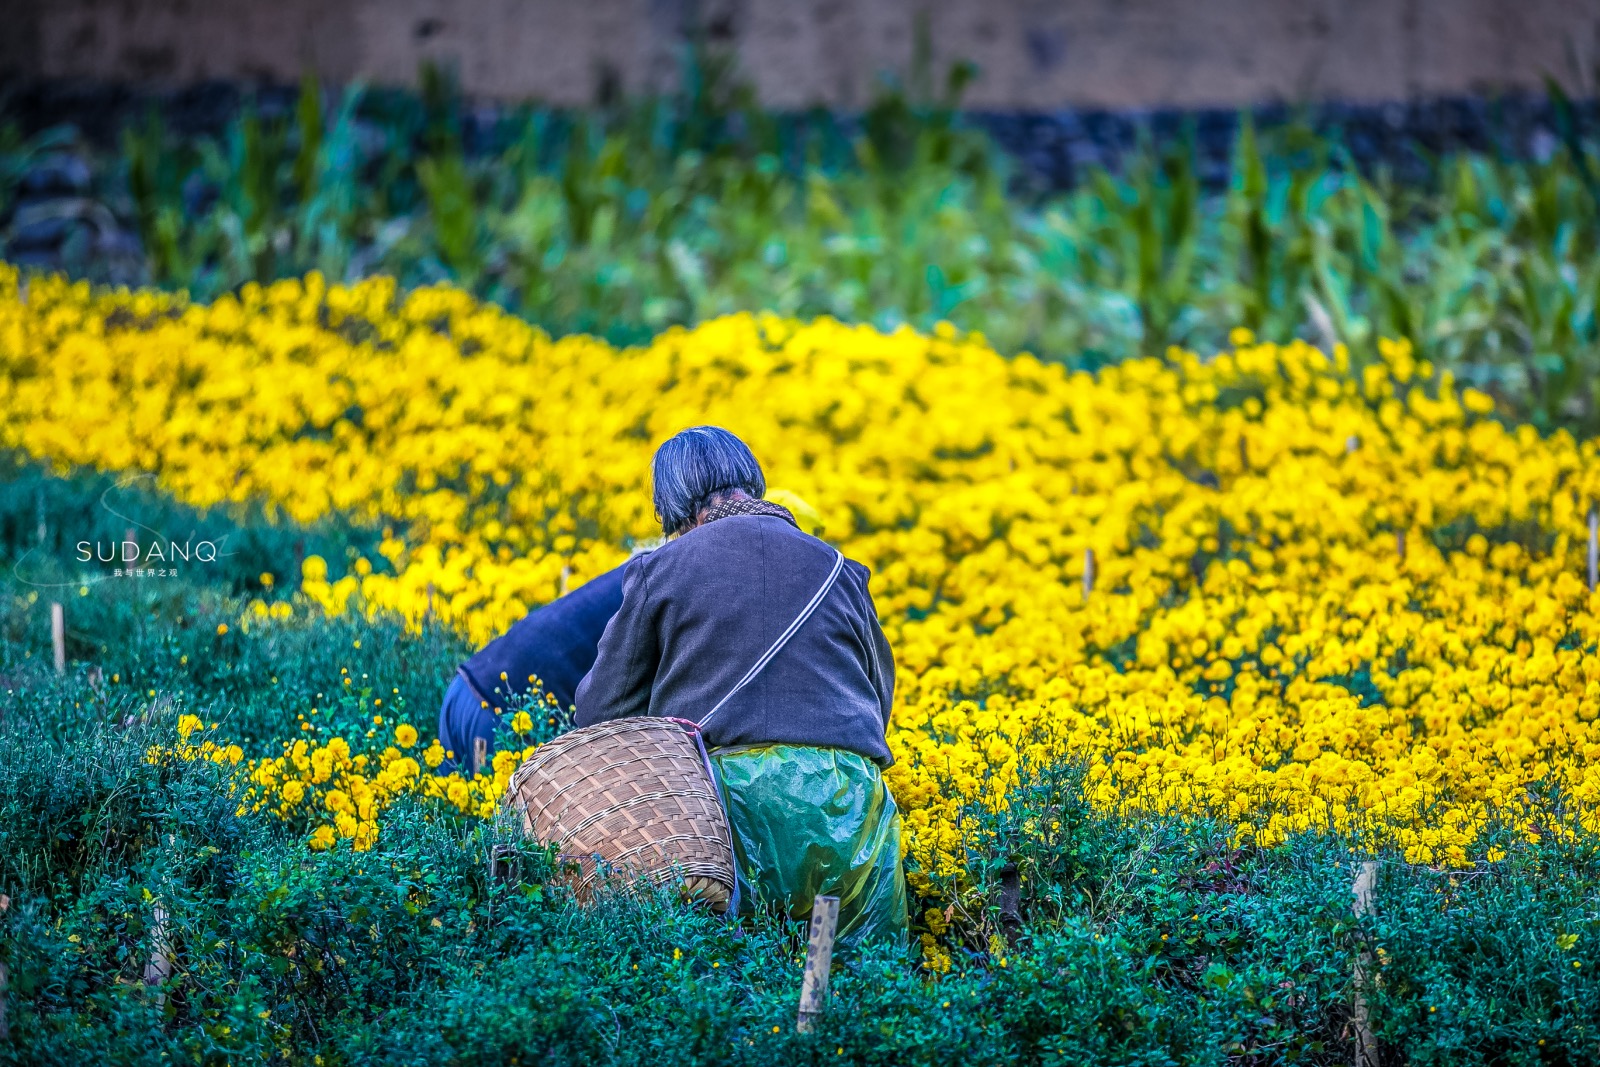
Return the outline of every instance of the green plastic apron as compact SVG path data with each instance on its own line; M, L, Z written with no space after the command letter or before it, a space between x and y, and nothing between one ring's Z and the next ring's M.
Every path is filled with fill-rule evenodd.
M848 951L869 940L889 940L902 947L907 943L907 896L901 858L899 813L876 765L867 757L841 749L778 744L724 749L710 753L732 827L742 915L753 915L761 908L777 908L794 920L808 919L815 895L836 895L840 901L838 944Z

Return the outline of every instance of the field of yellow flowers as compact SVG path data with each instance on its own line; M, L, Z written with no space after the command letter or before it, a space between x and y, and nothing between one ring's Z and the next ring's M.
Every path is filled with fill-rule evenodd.
M1169 352L1090 375L992 350L981 337L736 315L622 350L583 336L554 340L516 317L447 287L404 293L382 278L342 287L312 275L200 304L157 291L107 292L57 279L22 280L0 264L0 444L66 469L154 473L165 491L196 508L262 502L281 523L308 524L333 513L384 528L381 558L358 559L344 575L316 556L305 559L297 608L259 606L242 623L270 627L284 611L395 613L416 624L430 613L479 642L657 534L648 500L647 462L656 443L686 424L718 423L747 439L777 485L813 504L827 538L874 570L873 593L900 665L891 777L919 877L953 874L963 862L964 811L999 808L1034 768L1080 764L1095 803L1106 809L1192 812L1226 820L1237 841L1271 846L1298 832L1332 830L1399 849L1411 863L1459 866L1498 858L1485 830L1499 825L1533 840L1600 833L1600 602L1586 584L1587 515L1600 497L1596 445L1497 421L1491 397L1456 384L1394 343L1379 364L1353 369L1343 352L1259 342L1240 330L1225 353ZM330 736L304 708L279 754L241 762L240 803L300 821L312 846L370 846L394 797L425 791L465 811L490 815L519 751L473 783L429 774L443 754L409 723L390 721L372 696L373 738ZM224 739L204 755L232 760Z

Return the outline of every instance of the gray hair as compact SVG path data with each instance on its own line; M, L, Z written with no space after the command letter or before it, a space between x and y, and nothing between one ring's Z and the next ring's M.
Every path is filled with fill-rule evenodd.
M679 533L693 526L699 513L721 495L740 490L757 499L765 495L766 485L762 469L748 446L729 431L716 426L698 426L681 431L663 443L656 451L653 461L653 503L664 532L669 535Z

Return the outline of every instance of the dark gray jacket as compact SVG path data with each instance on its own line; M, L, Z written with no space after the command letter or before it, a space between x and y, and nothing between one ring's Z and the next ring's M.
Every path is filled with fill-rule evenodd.
M767 515L732 515L704 524L630 564L624 578L622 606L605 629L594 666L576 689L576 724L583 726L631 715L669 716L699 721L724 697L806 605L831 570L835 550L779 517ZM804 625L757 678L724 706L704 729L711 747L781 743L837 747L860 753L886 766L892 761L884 738L895 684L892 655L868 591L869 570L848 560L831 591Z

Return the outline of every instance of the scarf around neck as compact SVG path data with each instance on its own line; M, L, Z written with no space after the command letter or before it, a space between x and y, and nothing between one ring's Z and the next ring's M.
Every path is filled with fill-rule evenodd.
M767 515L781 518L798 529L798 524L790 511L783 507L765 500L754 499L747 497L733 497L720 500L707 508L701 521L701 525L723 518L736 515Z

